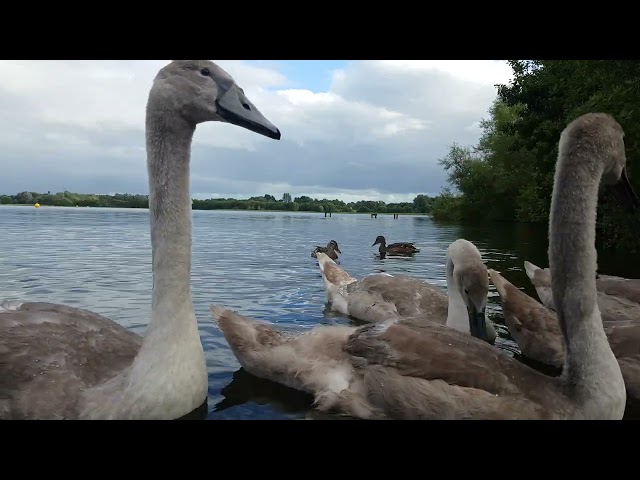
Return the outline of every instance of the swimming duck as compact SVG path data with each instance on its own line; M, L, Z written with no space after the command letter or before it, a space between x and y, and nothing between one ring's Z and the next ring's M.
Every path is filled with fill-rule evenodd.
M311 256L313 258L317 258L317 253L320 252L324 253L330 257L334 261L338 259L338 254L341 254L338 244L335 240L330 240L326 247L320 246L316 246L314 250L312 251Z
M386 240L384 236L378 236L372 246L372 247L378 244L380 245L379 250L380 258L385 258L385 256L410 256L421 251L417 248L416 248L413 242L398 242L387 245Z

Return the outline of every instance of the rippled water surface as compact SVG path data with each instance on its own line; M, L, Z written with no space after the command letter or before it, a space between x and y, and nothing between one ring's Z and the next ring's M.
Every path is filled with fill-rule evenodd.
M195 309L206 354L209 376L209 418L273 419L305 417L309 410L308 398L294 391L255 378L241 370L223 337L211 320L208 304L217 303L291 329L306 329L319 324L350 324L351 320L325 310L325 296L317 263L310 255L312 248L335 238L343 252L339 260L342 267L356 277L375 272L403 273L419 277L446 288L444 265L446 247L457 238L463 237L477 244L488 266L501 272L516 285L538 298L522 270L524 258L546 267L546 228L542 226L502 226L472 227L439 225L424 216L380 216L335 214L329 219L318 213L280 213L237 211L194 211L192 287ZM0 211L0 298L61 302L99 312L142 334L149 318L152 281L148 210L1 206ZM370 247L377 235L384 235L389 243L397 241L414 241L421 250L413 259L375 259L376 248ZM631 276L629 259L599 256L599 266L602 273ZM502 347L516 349L502 325L497 294L492 284L489 301L489 316L498 324Z

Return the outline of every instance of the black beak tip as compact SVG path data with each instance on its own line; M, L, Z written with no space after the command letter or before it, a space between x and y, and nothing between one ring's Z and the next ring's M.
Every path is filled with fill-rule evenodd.
M623 169L619 181L613 186L612 191L618 202L622 207L631 212L634 212L640 208L640 201L629 180L626 169Z
M265 127L257 129L256 131L269 138L276 140L280 140L281 138L281 134L280 130L276 127L272 128L263 128Z
M636 212L640 207L640 200L632 190L625 190L624 187L620 187L616 186L613 192L613 195L621 207L630 212Z

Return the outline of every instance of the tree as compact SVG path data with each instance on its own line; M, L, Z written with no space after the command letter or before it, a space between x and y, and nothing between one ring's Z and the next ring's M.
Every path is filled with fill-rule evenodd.
M611 113L625 130L625 143L628 153L627 167L633 187L638 189L640 162L634 153L640 148L640 109L634 107L640 103L640 62L611 60L510 60L514 76L510 84L498 86L498 95L489 112L489 117L481 122L483 132L477 146L452 145L448 153L440 162L448 174L448 182L460 195L454 195L449 189L434 199L431 212L433 218L460 219L466 221L486 221L491 220L547 223L548 219L559 138L567 124L584 113L599 111ZM618 246L633 251L640 249L640 216L629 216L604 194L598 206L597 241L599 248Z
M424 214L428 213L429 207L429 198L423 194L419 194L414 198L413 203L413 208L415 212Z
M33 196L31 192L28 192L24 191L19 193L16 196L17 203L26 204L33 203Z

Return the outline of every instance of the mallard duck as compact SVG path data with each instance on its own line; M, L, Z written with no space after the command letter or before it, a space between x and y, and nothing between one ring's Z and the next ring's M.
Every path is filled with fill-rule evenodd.
M383 258L387 255L394 256L410 256L420 251L419 249L415 247L413 242L398 242L387 245L385 237L380 235L376 239L372 246L372 247L378 244L380 245L379 249L380 257Z
M318 252L324 253L328 256L333 260L337 260L339 254L341 254L341 250L339 248L338 243L334 240L330 240L326 247L320 246L316 246L314 250L312 251L311 256L313 258L317 258L316 255Z

